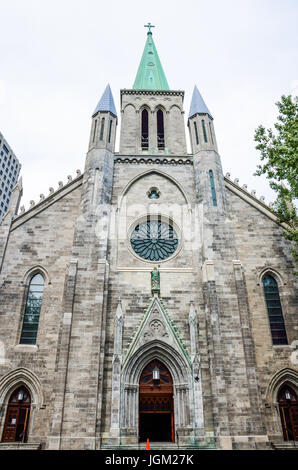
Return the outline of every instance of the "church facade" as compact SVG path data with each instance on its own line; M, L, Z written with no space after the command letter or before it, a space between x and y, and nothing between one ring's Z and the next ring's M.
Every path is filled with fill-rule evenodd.
M120 153L114 152L118 119L111 90L108 85L93 114L88 151L84 171L44 196L27 210L19 206L22 193L22 180L14 187L9 208L0 227L0 448L85 449L142 449L147 438L164 448L207 449L251 449L292 448L298 438L298 359L297 284L290 242L283 238L283 228L271 208L223 172L218 151L213 117L196 86L187 120L192 152L187 154L183 104L184 91L170 89L149 28L146 44L133 88L121 90Z

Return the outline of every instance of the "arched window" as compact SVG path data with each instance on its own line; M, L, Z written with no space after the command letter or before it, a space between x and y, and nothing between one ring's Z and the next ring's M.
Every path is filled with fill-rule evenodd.
M94 126L93 141L94 142L95 141L97 126L97 120L95 120Z
M148 149L149 145L149 129L148 112L145 108L142 112L141 123L141 146L144 150Z
M213 146L214 144L213 135L212 126L211 122L209 122L209 126L211 139Z
M114 121L110 120L109 129L108 143L112 142L111 141L112 126L113 122Z
M164 130L164 118L163 111L159 109L157 112L157 137L158 149L164 149L165 145Z
M196 139L196 144L199 145L199 138L198 133L197 124L198 123L194 122L195 135Z
M44 288L44 279L41 274L37 274L32 277L29 285L29 289L26 304L24 315L21 335L20 342L22 344L36 344L36 340L38 328L40 312L42 303L43 292Z
M297 395L293 389L289 385L284 385L280 390L278 396L278 400L281 419L284 437L286 441L298 440L298 400Z
M101 123L100 136L100 140L103 140L104 130L105 122L105 118L102 118Z
M205 143L206 143L208 142L207 137L205 122L206 121L202 120L202 126L204 138Z
M280 299L278 285L276 281L273 276L268 274L263 277L263 282L265 297L268 313L271 332L272 336L272 340L274 345L284 345L288 344L283 315Z
M213 172L212 170L209 170L209 174L211 190L213 205L213 206L217 206L217 203L216 194L214 181Z
M29 418L30 412L31 398L29 392L25 386L19 386L11 395L8 405L2 438L2 442L26 442L27 440Z

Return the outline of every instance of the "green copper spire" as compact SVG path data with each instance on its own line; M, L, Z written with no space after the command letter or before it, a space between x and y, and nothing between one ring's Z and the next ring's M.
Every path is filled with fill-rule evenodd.
M153 39L151 29L154 26L149 23L144 26L149 28L147 35L147 39L142 57L136 77L133 87L133 89L146 90L169 90L169 86L160 61Z

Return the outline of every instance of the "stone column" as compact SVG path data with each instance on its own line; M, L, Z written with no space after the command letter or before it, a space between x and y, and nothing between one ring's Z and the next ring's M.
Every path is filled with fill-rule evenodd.
M111 420L110 437L111 443L118 444L120 443L120 397L121 375L122 353L122 341L123 319L123 314L121 302L119 297L118 305L115 317L114 334L114 352L113 357L112 380L112 388L111 411Z
M63 299L63 311L58 342L53 392L51 407L52 407L52 411L50 427L49 446L49 450L60 450L60 445L63 417L65 393L65 389L67 378L67 374L69 354L69 348L72 324L74 299L76 282L77 266L77 260L73 260L68 264L65 280Z

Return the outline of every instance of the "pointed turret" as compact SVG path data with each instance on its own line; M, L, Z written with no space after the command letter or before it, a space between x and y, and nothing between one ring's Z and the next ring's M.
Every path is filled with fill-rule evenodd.
M109 84L108 84L96 108L92 116L93 118L98 112L102 111L111 112L117 119L117 114L111 89Z
M164 72L156 49L153 39L151 30L147 34L147 39L141 60L136 77L133 87L133 89L142 90L169 90L169 86Z
M213 118L201 95L196 85L195 85L192 97L191 105L190 109L189 118L190 118L197 114L208 114L212 120Z
M93 113L92 118L92 123L89 146L89 150L93 148L106 148L114 152L115 143L117 120L117 114L111 89L109 84L108 84L98 104Z
M216 139L213 124L213 117L201 95L196 85L193 92L189 115L188 124L192 149L192 153L196 154L195 153L201 150L217 150Z

